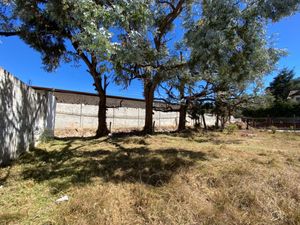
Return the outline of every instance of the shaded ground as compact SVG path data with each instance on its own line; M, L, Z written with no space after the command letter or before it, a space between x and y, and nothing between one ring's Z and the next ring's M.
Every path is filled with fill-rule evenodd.
M152 136L130 136L122 135L95 140L87 138L58 138L42 144L20 158L20 160L10 167L0 169L0 216L0 224L197 224L300 224L300 135L291 133L278 133L274 134L259 132L252 134L238 132L234 134L210 133L160 134ZM55 199L68 194L70 201L55 205Z

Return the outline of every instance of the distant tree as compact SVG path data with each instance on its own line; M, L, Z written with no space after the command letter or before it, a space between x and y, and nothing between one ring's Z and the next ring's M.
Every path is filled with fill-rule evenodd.
M260 93L255 95L251 102L250 102L244 107L243 111L248 110L252 110L254 111L260 109L265 109L270 107L274 104L275 100L274 96L271 93L267 92L263 92L265 93Z
M214 110L214 103L211 101L203 101L203 99L200 99L198 98L190 102L188 110L188 114L191 119L194 120L194 125L197 129L198 128L202 125L205 130L209 129L208 128L205 117L205 114L212 114Z
M292 85L291 90L300 90L300 77L296 78L292 80Z
M244 116L257 118L264 117L295 117L293 116L299 117L300 115L300 104L294 103L290 101L278 101L280 102L275 102L272 104L266 107L248 107L244 109L243 114Z
M276 101L283 101L287 100L288 97L291 90L297 85L296 82L293 81L295 74L294 70L291 70L287 68L282 69L279 73L270 84L270 85L267 89L275 98Z

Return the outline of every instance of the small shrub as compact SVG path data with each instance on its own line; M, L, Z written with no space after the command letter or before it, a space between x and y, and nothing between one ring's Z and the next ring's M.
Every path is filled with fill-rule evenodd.
M278 127L273 126L269 127L269 128L273 134L275 134L277 130L277 128Z
M39 138L39 141L42 143L46 143L52 140L53 140L53 131L49 130L45 130L41 135Z
M237 130L238 130L238 126L235 124L231 124L227 125L224 129L224 132L228 134L232 134L233 133Z

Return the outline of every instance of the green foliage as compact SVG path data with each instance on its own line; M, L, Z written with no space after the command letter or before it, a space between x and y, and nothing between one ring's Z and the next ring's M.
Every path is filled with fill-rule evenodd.
M299 81L293 79L295 75L295 74L294 70L290 70L287 67L280 71L280 72L274 79L270 84L270 86L266 89L275 97L276 101L280 101L287 100L287 99L289 95L290 91L294 90L294 88L297 88L298 82L300 83Z
M252 1L257 7L255 11L263 17L272 19L272 21L277 21L281 19L282 17L289 16L297 11L299 11L300 5L299 0L266 0L261 0L257 1Z
M295 116L299 117L300 115L300 104L295 103L288 101L284 101L286 102L276 102L270 106L265 108L246 109L243 111L243 115L249 117L269 117L267 116L274 117L291 117Z
M39 138L39 141L42 143L48 143L48 142L53 140L54 139L53 136L53 131L49 130L45 130L41 135Z
M270 126L269 128L273 134L275 134L277 130L277 127L273 126Z
M201 115L205 114L206 113L211 113L213 109L213 104L206 102L208 103L204 103L200 101L194 101L191 103L191 107L190 108L189 106L188 113L191 119L198 121L200 120Z
M300 77L296 78L291 81L292 83L292 89L295 90L300 90Z
M186 94L191 98L205 97L211 100L201 102L201 106L208 102L213 102L215 112L225 117L233 113L239 105L247 103L251 97L246 93L251 85L259 83L264 75L274 69L277 62L284 52L271 46L266 34L266 25L269 19L276 21L299 10L299 0L290 0L286 1L276 0L205 0L201 1L189 0L160 1L154 0L107 1L89 0L7 0L0 2L0 32L14 32L29 45L40 53L46 69L50 71L55 70L61 63L82 60L86 65L94 81L94 85L101 96L105 96L107 86L106 77L114 69L114 77L117 84L130 85L130 81L136 78L142 80L148 108L155 91L162 82L166 83L168 87L178 89L181 95L176 101L186 100ZM203 82L209 83L209 90L205 90L201 95L194 94L197 84ZM184 59L180 58L179 52L183 52Z
M235 124L227 124L229 125L225 126L224 131L226 134L232 134L233 133L239 129L237 125Z
M18 35L29 45L41 53L44 65L47 70L54 70L63 62L68 62L79 57L93 55L93 63L101 64L104 61L108 62L115 49L118 45L112 41L112 37L111 28L118 26L128 27L138 20L142 21L149 17L146 9L147 4L143 1L116 1L112 4L104 1L66 0L61 1L57 0L49 1L37 0L39 1L27 0L10 1L6 4L1 3L0 20L0 30L9 31L18 31ZM90 69L90 63L85 58L84 61Z
M238 5L236 0L216 1L205 0L202 5L202 17L189 31L186 36L191 51L192 65L211 82L216 83L233 83L242 84L253 81L274 69L275 64L283 53L281 50L269 46L265 33L265 22L257 14L253 14L251 3L248 4L240 0ZM244 3L244 7L240 6Z
M178 43L172 43L173 35L182 31L182 26L175 26L175 20L184 15L185 14L190 16L186 16L190 18L193 15L188 13L193 5L194 0L178 0L167 3L169 2L163 1L148 1L146 5L148 6L139 11L143 12L147 12L147 19L142 20L135 26L122 26L118 27L121 31L118 37L121 45L119 45L113 57L113 61L116 74L116 82L127 87L132 79L139 79L144 82L151 83L155 86L164 81L168 81L174 78L175 74L179 68L178 65L181 64L178 54L174 51ZM182 38L178 41L181 42Z
M185 35L188 47L191 49L191 57L190 66L195 73L199 74L198 78L211 84L210 91L211 95L202 97L213 103L213 113L222 118L222 127L229 116L235 114L239 109L252 101L261 85L262 79L265 75L274 69L279 58L285 54L285 52L272 46L266 36L266 28L267 18L271 17L267 12L263 13L261 10L262 4L266 4L271 3L252 1L219 0L215 1L205 0L202 3L202 13L200 19L189 25L189 30ZM273 1L274 7L280 6ZM253 88L253 94L249 93Z

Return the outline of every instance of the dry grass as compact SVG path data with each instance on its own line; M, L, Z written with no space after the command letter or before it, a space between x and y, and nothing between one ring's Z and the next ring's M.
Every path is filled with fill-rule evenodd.
M11 167L0 169L0 200L0 224L145 224L244 224L300 224L300 135L291 133L278 133L274 134L257 132L252 135L239 132L229 135L218 133L208 133L162 134L144 137L132 136L93 140L73 138L53 140L42 144L24 156ZM70 201L59 204L54 203L56 199L65 194L70 196Z

